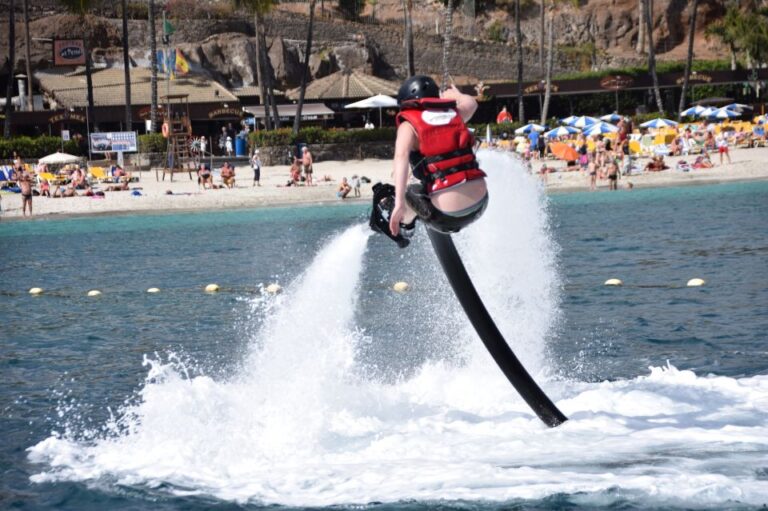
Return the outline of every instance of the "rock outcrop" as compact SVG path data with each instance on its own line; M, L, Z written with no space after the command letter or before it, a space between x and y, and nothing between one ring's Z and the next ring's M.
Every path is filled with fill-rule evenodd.
M585 66L584 51L592 51L586 60L588 66L603 67L644 63L646 58L635 51L638 34L638 0L582 0L578 8L567 2L558 4L555 25L557 51L555 61L556 72L581 69ZM402 25L398 21L401 0L380 0L377 4L377 16L392 23L361 24L320 16L316 19L312 53L309 60L311 78L320 78L339 70L358 69L394 80L405 75ZM181 49L195 70L204 72L224 84L233 87L257 84L253 22L248 16L224 20L187 20L176 22L173 47ZM512 17L504 11L497 10L472 19L456 13L456 37L453 41L450 65L455 78L494 80L506 80L515 78L514 45L478 40L471 34L486 33L490 24L500 24L511 34ZM278 89L290 89L300 84L305 47L307 20L305 15L286 12L293 7L287 4L265 18L271 74ZM660 58L684 58L690 9L686 0L654 0L654 44ZM436 32L440 20L439 5L424 2L414 10L416 63L419 72L441 75L441 38ZM119 50L122 34L119 20L87 16L91 30L91 47L96 60L107 65L123 65ZM539 79L538 50L540 30L537 0L523 12L524 66L527 79ZM82 33L81 19L64 13L37 18L29 24L34 38L63 38ZM724 13L722 1L700 0L696 53L698 58L713 58L722 54L717 42L705 40L703 28ZM129 23L129 41L134 64L144 66L149 64L147 21L132 19ZM34 68L47 68L51 57L50 45L33 41L31 61ZM15 72L24 71L24 32L21 16L17 16L17 44ZM7 54L7 42L0 37L0 63ZM156 33L162 34L159 19Z

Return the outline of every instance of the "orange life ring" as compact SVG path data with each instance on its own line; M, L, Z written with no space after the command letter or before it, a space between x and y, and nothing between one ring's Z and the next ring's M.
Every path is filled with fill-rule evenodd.
M168 123L163 123L162 126L162 134L164 138L168 138L170 133L170 131Z

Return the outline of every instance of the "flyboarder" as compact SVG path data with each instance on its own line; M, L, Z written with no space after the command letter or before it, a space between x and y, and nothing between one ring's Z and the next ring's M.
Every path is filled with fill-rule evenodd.
M488 204L488 194L484 172L479 167L473 151L473 138L465 124L477 110L476 100L451 86L441 93L435 81L425 76L415 76L406 80L399 89L398 99L401 110L396 118L397 126L394 161L394 185L378 183L373 187L373 207L369 226L391 238L402 248L408 246L410 234L403 235L403 231L413 233L417 217L427 225L427 232L438 259L461 305L480 338L503 373L541 420L552 428L567 420L526 371L505 340L481 300L451 239L451 235L480 217ZM419 183L408 185L409 164Z
M401 230L411 233L417 217L429 227L443 233L455 233L481 216L488 202L485 174L479 167L473 152L473 138L465 124L477 110L477 103L473 97L462 93L453 85L441 93L433 78L425 76L413 76L405 81L399 89L398 98L401 110L396 118L397 126L394 161L394 186L377 184L374 188L374 207L370 225L392 238L402 247L407 246L409 240L401 235ZM420 182L408 185L409 165L414 175Z

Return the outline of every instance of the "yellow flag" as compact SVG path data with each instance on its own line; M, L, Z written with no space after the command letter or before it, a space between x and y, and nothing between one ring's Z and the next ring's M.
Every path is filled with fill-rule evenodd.
M176 49L175 70L177 74L182 75L189 73L189 64L182 52L178 49Z

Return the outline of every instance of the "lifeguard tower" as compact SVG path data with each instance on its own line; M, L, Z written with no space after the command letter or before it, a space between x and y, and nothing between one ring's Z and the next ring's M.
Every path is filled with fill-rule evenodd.
M167 138L167 154L163 170L162 178L164 181L166 173L170 174L170 179L172 182L174 173L188 172L190 180L192 180L192 172L195 166L195 162L190 153L190 146L192 131L189 109L188 94L170 94L160 98L167 106L162 128L163 136ZM156 170L156 178L160 180L158 175Z

